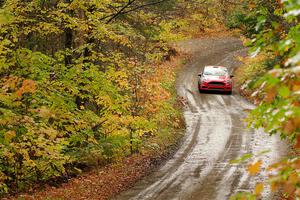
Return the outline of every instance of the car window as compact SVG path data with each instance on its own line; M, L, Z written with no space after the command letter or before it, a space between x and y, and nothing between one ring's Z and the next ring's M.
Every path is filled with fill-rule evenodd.
M227 75L227 69L225 68L205 68L204 71L204 75L220 76L224 76Z

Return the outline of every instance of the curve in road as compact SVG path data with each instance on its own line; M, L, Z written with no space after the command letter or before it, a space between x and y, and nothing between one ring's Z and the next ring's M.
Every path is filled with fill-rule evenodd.
M230 161L247 153L258 154L263 151L267 150L269 152L260 157L264 162L263 167L277 161L284 155L286 151L283 147L287 145L282 143L278 137L270 137L260 130L247 129L244 120L246 116L245 110L253 109L255 107L246 101L235 92L231 95L215 94L199 94L197 87L197 75L205 65L223 65L229 67L232 71L241 64L236 59L236 56L245 56L247 51L243 46L240 40L233 38L221 38L217 39L198 39L181 42L180 47L190 52L193 56L190 63L186 66L180 74L177 80L177 93L188 101L184 113L187 129L182 145L175 155L163 166L151 175L140 181L131 189L119 195L116 199L121 200L129 199L138 200L151 200L155 199L162 200L223 200L228 199L233 194L239 191L249 191L254 188L256 182L260 182L266 179L266 175L262 171L258 176L252 177L249 176L243 164L235 165L230 164ZM265 190L261 199L275 199L269 191Z

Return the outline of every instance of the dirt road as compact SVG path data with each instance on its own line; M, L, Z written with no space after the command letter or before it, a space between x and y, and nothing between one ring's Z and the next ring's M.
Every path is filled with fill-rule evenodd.
M163 166L151 175L138 183L131 189L121 194L117 199L122 200L132 199L141 200L155 199L162 200L225 200L238 191L247 191L252 190L256 182L260 182L266 178L266 174L262 172L256 177L250 177L245 169L245 164L232 165L228 162L247 153L259 154L261 151L269 150L269 152L260 157L264 162L264 166L276 161L285 153L284 144L281 143L278 137L269 137L261 130L250 130L245 128L246 126L243 120L246 115L246 111L255 107L246 101L234 91L233 95L213 94L199 94L197 87L197 75L201 70L204 65L224 65L228 67L232 70L239 66L239 62L234 58L239 55L246 55L246 50L242 45L240 41L234 38L221 38L219 39L213 39L191 40L180 43L181 47L191 52L193 56L192 60L185 68L179 76L177 82L178 94L186 99L187 103L184 114L187 126L185 138L178 152ZM268 190L265 190L262 199L274 199Z

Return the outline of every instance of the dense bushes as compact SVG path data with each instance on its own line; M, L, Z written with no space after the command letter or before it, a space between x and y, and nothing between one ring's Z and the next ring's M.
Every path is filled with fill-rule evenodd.
M99 165L155 145L155 140L149 138L158 138L164 135L172 138L173 130L181 126L179 111L175 108L176 100L173 89L176 65L160 65L170 49L165 42L175 35L170 31L181 26L171 19L172 14L165 14L171 20L165 23L159 12L171 12L176 1L162 2L163 7L156 5L151 9L137 1L128 6L125 2L76 1L41 1L37 0L27 1L13 0L4 2L0 11L0 153L0 193L6 193L10 189L21 190L36 182L43 182L56 177L63 177L79 172L83 166ZM122 7L127 11L140 6L144 8L125 15L115 16L115 9Z

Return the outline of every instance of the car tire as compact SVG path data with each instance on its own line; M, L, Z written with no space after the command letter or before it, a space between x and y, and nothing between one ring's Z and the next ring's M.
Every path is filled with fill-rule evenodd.
M232 91L230 91L226 93L229 95L232 95Z
M199 93L202 93L202 91L198 82L198 89Z

